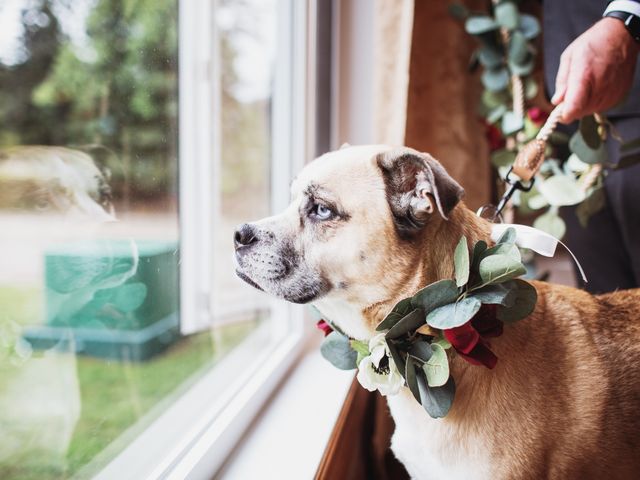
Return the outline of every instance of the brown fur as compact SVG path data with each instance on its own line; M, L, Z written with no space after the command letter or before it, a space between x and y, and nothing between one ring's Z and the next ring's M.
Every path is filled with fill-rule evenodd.
M446 420L463 439L468 432L480 432L494 461L494 478L550 479L623 478L638 478L640 471L640 327L639 321L640 289L595 297L577 289L534 281L539 297L536 309L527 319L505 327L504 335L491 341L491 345L499 360L495 370L472 366L458 356L452 359L452 373L457 382L457 395L452 409ZM423 286L440 279L453 277L453 251L460 237L465 234L470 246L481 239L490 244L490 225L460 203L449 215L448 221L435 215L422 235L411 241L404 241L388 231L386 236L397 240L385 254L389 258L403 258L404 271L389 298L364 308L362 314L372 330L398 300L414 293Z
M459 357L452 358L452 374L457 383L456 400L446 420L463 438L467 432L481 432L495 462L495 478L524 479L555 479L638 478L640 471L640 327L639 320L640 290L623 291L595 297L581 290L542 282L533 282L538 292L538 302L534 313L524 320L505 327L504 335L491 341L491 347L500 360L494 370L473 366ZM396 301L413 293L419 288L439 279L453 277L453 251L460 237L465 234L471 245L481 239L490 244L489 225L466 208L465 204L459 204L446 221L440 221L436 229L425 229L425 235L412 244L398 242L390 254L420 259L419 263L409 262L402 288L384 303L362 312L373 327L378 324Z
M389 405L402 435L394 437L394 451L418 471L429 471L426 454L446 472L449 465L458 466L458 479L468 471L479 477L495 479L631 479L640 476L640 289L596 296L577 289L533 281L539 295L535 311L524 320L505 327L503 336L491 340L491 347L499 359L494 370L472 365L453 353L450 367L458 388L451 411L444 419L431 420L405 388ZM301 253L306 268L318 274L332 288L312 302L349 335L363 340L372 337L376 326L395 303L435 280L453 277L453 253L458 240L465 234L470 246L481 239L490 244L490 225L467 209L463 203L439 212L420 200L422 174L411 171L415 166L432 167L430 174L451 192L441 205L451 204L450 194L459 197L455 183L434 159L418 152L381 146L352 147L328 154L307 166L292 186L293 204L282 214L253 224L260 231L270 231L272 237L294 238L294 249ZM299 216L308 186L313 185L343 213L333 221L315 224ZM395 188L416 189L415 195L389 197L388 169L384 173L378 160L384 155L392 169L394 155L401 160L415 155L401 167L415 177L391 182ZM418 224L398 232L397 215L409 197L418 207ZM277 282L264 282L261 287L276 294L280 291ZM248 262L239 266L249 276L258 267ZM267 240L265 246L254 247L270 252L273 248Z

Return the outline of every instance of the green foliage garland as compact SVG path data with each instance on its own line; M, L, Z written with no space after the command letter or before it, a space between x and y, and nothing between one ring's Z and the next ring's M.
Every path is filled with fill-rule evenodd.
M415 398L433 418L445 417L451 407L455 394L455 382L450 373L448 352L452 349L470 362L493 368L497 359L489 349L483 338L502 334L502 323L515 322L528 316L534 309L537 298L536 290L531 284L518 278L526 272L515 242L515 229L508 228L495 246L489 248L484 241L479 241L469 250L466 237L461 237L454 253L455 278L437 281L397 303L376 329L383 334L389 358L377 363L379 367L388 361L401 375ZM363 360L372 354L367 343L349 338L339 331L334 331L326 337L321 349L322 355L336 367L347 370L364 367Z
M520 12L518 6L520 2L511 0L497 0L492 2L488 12L471 12L461 4L450 4L450 13L465 24L465 30L477 39L480 45L473 54L470 63L470 71L482 68L481 80L484 88L478 113L485 119L492 150L491 157L492 163L503 178L523 146L537 135L547 116L539 107L523 108L525 103L532 101L538 92L538 86L533 74L537 53L535 42L540 32L539 22L534 16ZM534 222L534 226L559 238L564 235L566 228L558 213L560 206L577 205L577 215L582 225L586 226L590 217L604 206L603 176L607 173L603 168L622 168L640 162L640 142L634 141L622 146L623 157L616 166L610 163L604 141L609 135L620 140L611 124L601 115L591 115L582 119L578 131L572 136L557 132L551 136L544 163L537 176L534 188L528 193L516 192L512 200L522 213L543 212ZM519 100L523 105L516 109Z

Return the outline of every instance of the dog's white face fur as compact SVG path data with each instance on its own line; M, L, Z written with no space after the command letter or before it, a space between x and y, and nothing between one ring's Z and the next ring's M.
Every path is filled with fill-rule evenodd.
M363 316L363 312L375 305L393 301L395 296L407 287L407 276L416 271L411 252L415 249L405 248L423 228L436 228L462 195L463 191L446 173L439 163L427 155L409 149L372 145L344 148L324 155L307 165L291 185L291 205L281 214L241 226L236 233L237 274L248 283L273 295L295 303L313 303L321 312L355 338L367 339L372 335L374 325Z

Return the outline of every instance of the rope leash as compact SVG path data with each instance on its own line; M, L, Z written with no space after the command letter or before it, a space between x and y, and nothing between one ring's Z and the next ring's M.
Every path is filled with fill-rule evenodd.
M488 219L493 222L501 218L501 214L507 204L513 195L518 190L525 192L531 191L535 182L535 176L545 159L545 152L548 140L551 135L555 130L562 115L562 103L554 108L534 139L529 142L519 151L513 164L508 171L504 179L509 186L498 203L497 207L489 206L482 207L478 210L477 214ZM518 176L518 180L512 178L512 173Z

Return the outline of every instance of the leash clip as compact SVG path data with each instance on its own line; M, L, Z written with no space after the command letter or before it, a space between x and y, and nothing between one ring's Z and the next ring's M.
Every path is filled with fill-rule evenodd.
M532 189L535 182L535 178L531 178L527 185L523 184L520 180L516 180L511 177L513 169L512 165L505 176L504 181L511 186L506 190L501 199L496 209L495 217L499 216L506 205L517 189L519 191L528 192Z

